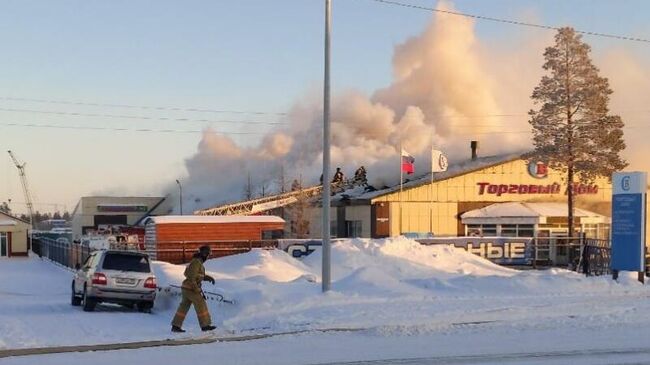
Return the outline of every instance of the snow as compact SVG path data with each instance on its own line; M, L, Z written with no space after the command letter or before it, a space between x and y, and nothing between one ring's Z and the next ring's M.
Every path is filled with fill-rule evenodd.
M335 241L332 247L333 290L322 295L320 280L321 250L299 261L280 251L254 250L248 253L207 261L206 269L217 281L216 286L204 284L205 291L221 293L236 300L234 305L209 301L211 314L221 333L245 334L335 328L365 329L361 332L277 337L250 344L226 343L170 349L123 351L92 355L98 364L112 363L129 354L139 359L138 363L169 363L194 353L239 360L229 363L315 363L325 361L343 361L525 351L542 351L601 345L617 348L630 344L623 340L612 340L611 333L624 334L628 330L650 335L650 318L644 315L650 308L648 288L633 280L633 275L622 275L617 283L606 277L584 277L566 270L520 271L502 267L459 249L444 245L424 246L404 237L383 240L355 239ZM0 349L149 340L170 338L169 323L178 304L178 297L165 292L158 294L153 314L144 314L114 306L100 306L97 312L87 313L69 305L71 272L37 258L13 259L0 259ZM184 266L154 261L154 267L160 287L182 282ZM200 334L193 311L184 326L191 336ZM72 355L47 355L51 363L67 363ZM590 338L571 343L569 333ZM13 358L9 363L29 363Z
M156 216L148 218L148 222L152 221L157 224L178 223L206 224L221 223L285 223L282 218L275 216L239 216L235 215L227 216L179 216L170 215L166 216Z
M482 208L469 211L462 214L461 218L465 219L470 218L490 218L513 217L530 217L534 218L541 217L562 217L566 216L567 212L566 204L550 202L508 202L504 203L496 203ZM579 208L575 208L574 215L577 217L604 217L604 216Z
M447 179L474 171L503 163L520 159L522 155L520 152L515 154L508 154L480 157L474 160L466 160L459 163L451 164L446 172L437 172L433 173L433 182ZM349 198L362 200L371 199L394 192L399 191L401 186L397 185L392 187L371 192L364 192L362 188L353 191L348 190L335 196L333 200L341 199L345 195ZM431 183L432 175L430 172L418 177L411 177L405 176L406 179L413 179L403 184L402 188L405 189L416 187Z
M17 224L17 222L13 220L0 220L0 226L13 226Z

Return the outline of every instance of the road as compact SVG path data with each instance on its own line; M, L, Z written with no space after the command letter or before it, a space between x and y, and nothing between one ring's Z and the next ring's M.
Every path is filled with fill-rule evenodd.
M574 365L583 364L624 364L628 365L637 364L650 364L650 348L635 348L631 349L583 350L548 352L537 352L506 354L451 356L416 358L390 359L366 361L317 363L319 365L443 365L477 365L500 364L520 364L524 365L541 364L549 365L570 363Z

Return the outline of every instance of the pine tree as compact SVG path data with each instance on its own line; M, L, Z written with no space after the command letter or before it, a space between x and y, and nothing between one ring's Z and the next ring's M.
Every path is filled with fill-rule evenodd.
M589 56L590 48L572 28L560 28L555 38L555 44L544 51L545 62L542 68L547 72L533 92L532 99L539 109L530 111L530 123L533 129L534 150L526 157L530 160L547 162L548 166L566 174L569 236L574 236L573 208L575 200L574 185L576 178L588 183L600 176L610 177L613 172L625 168L628 164L618 155L625 147L622 130L624 123L620 117L609 113L608 104L612 91L607 78L600 77L598 68L594 66Z

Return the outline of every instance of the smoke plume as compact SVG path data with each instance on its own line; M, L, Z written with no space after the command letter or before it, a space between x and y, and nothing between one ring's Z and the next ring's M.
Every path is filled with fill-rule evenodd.
M502 46L482 45L476 37L473 20L443 14L434 16L424 31L396 46L392 60L393 82L369 96L353 89L338 93L332 97L332 163L350 176L361 164L366 166L370 183L378 187L395 184L399 181L399 150L401 146L416 157L416 172L427 173L430 162L429 151L432 146L447 152L452 162L469 158L469 140L480 140L480 154L485 155L527 150L530 146L526 111L532 106L529 97L541 74L543 48L551 43L552 33L505 50ZM294 179L302 180L303 185L317 184L320 176L322 156L322 100L320 95L307 96L295 103L287 115L287 127L278 129L267 135L257 147L240 147L231 139L213 130L205 130L196 154L186 161L188 177L185 181L189 207L196 209L243 198L249 174L260 194L260 183L268 191L277 191L282 172L287 185ZM631 72L622 79L611 78L615 93L620 82L641 81ZM438 6L452 10L445 2ZM614 68L605 67L607 71L616 72Z

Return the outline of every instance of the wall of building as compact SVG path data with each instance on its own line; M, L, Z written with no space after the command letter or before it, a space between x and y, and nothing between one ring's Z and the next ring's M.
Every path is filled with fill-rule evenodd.
M309 224L309 237L314 238L322 238L322 208L319 206L308 208ZM337 207L330 207L330 223L336 226L337 218Z
M27 255L28 251L28 238L29 226L28 224L18 220L16 220L16 225L0 225L0 233L11 233L11 238L10 247L8 247L8 251L10 256L23 256Z
M566 202L566 184L562 182L564 175L559 171L548 169L548 175L541 177L534 177L529 173L527 163L523 160L514 160L499 165L476 170L456 177L412 188L405 188L401 193L397 191L372 199L371 203L382 202L389 202L390 226L390 235L395 236L408 232L426 233L431 232L438 236L448 235L453 236L464 234L464 227L459 221L458 216L465 212L495 203L516 201L541 202ZM600 178L589 184L583 184L583 194L578 194L575 206L607 216L611 216L611 202L612 186L607 178ZM371 205L345 207L345 220L363 220L363 237L371 237ZM311 208L310 237L321 238L321 208ZM337 207L331 207L330 221L337 222ZM507 186L508 192L499 192L500 186ZM522 185L527 186L524 194L518 187ZM646 214L647 223L650 228L650 215ZM516 185L518 189L511 189L511 185ZM548 194L543 190L550 186ZM530 186L536 187L531 194Z
M515 160L495 166L481 169L448 179L383 195L373 199L371 203L380 202L390 202L390 231L392 236L407 232L417 232L421 233L432 232L436 235L456 235L464 231L458 222L458 216L466 211L497 202L522 201L566 201L566 184L562 182L563 174L550 168L546 176L537 178L530 175L525 160ZM590 184L585 184L580 188L584 193L577 196L576 206L610 216L612 187L607 178L600 178Z
M113 216L126 215L127 224L132 225L136 223L146 212L139 211L135 212L125 212L115 211L111 212L98 210L98 205L108 205L112 204L119 205L141 205L146 206L148 211L151 209L163 199L159 197L82 197L79 202L72 216L71 222L74 238L78 239L82 234L83 227L92 227L95 223L95 216L100 215ZM165 201L153 211L152 215L168 214L171 207L169 201Z
M370 206L366 205L361 205L357 206L349 206L345 207L345 221L357 221L361 222L362 230L361 237L371 237L371 210Z

